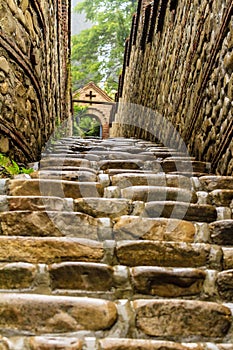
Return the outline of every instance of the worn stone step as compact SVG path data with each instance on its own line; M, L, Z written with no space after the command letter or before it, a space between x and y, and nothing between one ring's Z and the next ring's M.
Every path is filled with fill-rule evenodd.
M40 263L50 264L65 261L99 262L102 262L104 255L103 244L92 240L72 238L50 237L43 238L39 237L10 237L0 236L0 262L23 262L35 264Z
M135 216L125 216L127 215L114 219L115 223L113 227L113 236L115 240L131 240L140 239L158 241L186 242L194 243L195 233L196 231L194 226L192 223L180 220L175 219L151 218L146 218Z
M233 294L233 271L232 269L230 270L223 271L219 273L218 274L216 282L218 291L218 292L221 298L226 301L232 302Z
M135 174L151 174L155 175L154 174L153 170L148 170L132 169L108 169L104 172L110 175L111 176L113 176L119 174L129 174L127 173L132 174L132 173Z
M203 286L206 276L206 272L200 269L185 268L169 268L159 267L142 266L136 267L130 269L131 278L132 282L135 292L147 295L152 295L162 297L172 297L170 298L186 296L199 295L203 290Z
M233 220L220 220L214 222L209 225L211 242L212 241L215 244L223 245L227 246L229 245L233 245Z
M187 339L190 337L196 337L199 339L212 341L211 340L224 338L228 332L232 322L232 316L229 308L214 302L208 302L184 300L168 300L137 300L133 302L136 315L136 327L147 335L166 338Z
M49 170L42 170L35 173L37 174L32 174L31 178L50 179L56 179L68 181L87 182L97 182L97 175L93 172L83 170L73 171L67 171L61 170L63 171Z
M35 337L31 337L26 340L25 345L29 347L27 348L30 350L82 350L83 348L83 342L82 340L75 337L71 337L45 336L37 336Z
M157 217L174 218L181 219L189 221L204 222L210 223L211 222L216 221L217 217L217 212L215 207L210 205L206 205L187 203L183 202L169 201L152 201L145 204L145 211L144 215L148 217Z
M123 152L117 151L107 151L103 152L99 151L97 152L93 151L93 154L98 156L102 161L105 160L110 160L115 161L113 160L123 161L123 162L130 159L136 159L142 161L147 161L152 160L150 161L157 159L151 154L147 154L149 153L144 154L140 154L140 153L135 155L134 153Z
M177 172L175 171L181 172L185 172L204 173L206 172L207 174L209 171L209 167L207 163L206 162L196 161L182 161L164 160L161 165L165 173L172 172Z
M86 153L76 153L72 151L68 151L64 153L62 153L59 151L54 151L54 152L50 154L52 158L59 158L63 159L68 158L86 159L90 161L94 161L97 162L101 160L101 159L98 155ZM42 159L46 159L48 156L49 155L43 154L42 155Z
M72 158L63 158L65 159L55 158L50 157L48 158L43 158L40 162L40 168L43 169L48 168L54 166L60 166L61 169L63 166L82 167L91 167L91 163L90 161L86 159Z
M218 189L209 193L209 196L212 203L217 206L229 207L231 204L232 203L233 205L233 188L232 190L224 189Z
M199 178L200 184L201 182L202 188L203 190L212 191L220 189L224 189L233 190L233 177L231 176L215 176L211 175L213 176L204 176Z
M51 281L51 286L52 290L60 289L69 290L74 290L99 291L109 291L113 286L113 275L114 271L112 267L104 264L75 262L65 262L63 263L50 265L48 270Z
M69 198L92 197L99 197L103 196L103 192L104 190L101 184L96 182L83 182L67 181L59 180L37 179L31 179L29 180L10 180L8 184L8 194L14 196L28 196L32 195L37 196L47 196Z
M222 268L222 261L223 253L220 247L202 243L197 243L193 244L187 243L172 242L144 241L138 241L123 241L117 243L116 251L116 255L120 264L133 267L134 266L146 266L181 267L204 267L212 269L221 270Z
M62 212L70 211L74 211L73 200L70 198L64 198L44 196L0 196L0 212L13 211L64 211Z
M121 190L121 194L122 198L126 198L135 201L142 201L146 202L157 201L166 201L164 200L170 201L189 202L196 203L198 199L195 192L184 189L174 187L170 187L162 186L164 187L154 186L131 186L125 188Z
M73 332L83 330L99 331L110 328L117 321L117 310L115 304L112 302L98 299L57 296L36 295L24 294L7 294L1 294L0 303L0 328L3 333L14 329L23 333L29 332L33 334L62 333Z
M82 198L74 200L74 210L78 212L82 212L95 217L108 217L112 218L130 214L133 210L133 206L132 202L126 199L120 198Z
M0 263L0 289L3 290L9 289L10 290L18 289L20 290L27 289L31 288L32 284L34 281L37 273L37 269L36 265L27 263L17 262L15 263Z
M127 187L136 186L150 186L173 187L177 187L182 188L191 189L192 185L190 179L184 176L159 174L150 174L144 173L140 174L134 173L125 173L123 174L118 174L111 177L112 185L120 187L122 189Z
M77 237L98 240L102 235L103 231L106 232L106 225L100 219L96 219L84 213L74 212L55 212L49 211L45 212L41 211L15 211L11 212L6 212L0 213L0 231L2 235L11 236L24 236L47 237ZM110 222L109 224L109 231L110 229Z
M100 162L99 163L99 168L100 170L115 169L119 168L120 169L139 169L143 166L143 162L140 160L131 158L131 160L104 160Z

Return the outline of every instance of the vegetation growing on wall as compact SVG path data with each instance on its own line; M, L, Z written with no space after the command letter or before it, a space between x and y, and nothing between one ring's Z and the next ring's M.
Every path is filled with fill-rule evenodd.
M31 168L28 169L18 164L13 160L6 156L0 153L0 178L10 178L14 176L14 175L23 174L29 174L33 172L33 169Z

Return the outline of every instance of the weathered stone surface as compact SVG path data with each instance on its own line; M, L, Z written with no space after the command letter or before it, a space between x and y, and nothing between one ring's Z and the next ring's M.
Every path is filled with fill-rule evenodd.
M50 236L59 237L64 236L88 238L97 239L97 232L98 220L93 218L90 216L83 213L67 212L57 212L27 211L16 211L10 212L0 213L1 234L9 236Z
M143 294L156 295L163 297L178 297L182 296L195 295L199 294L202 290L206 274L203 270L191 269L168 268L150 267L135 267L131 269L131 276L135 291Z
M192 344L181 344L173 342L166 341L162 341L138 339L121 339L111 338L107 338L99 341L100 347L101 350L192 350L204 350L204 346L197 344L190 343Z
M54 170L55 171L50 170L46 171L47 170L42 170L38 172L36 173L38 174L32 174L31 178L49 179L58 179L67 181L71 181L90 182L97 182L97 178L96 174L89 171L82 170L76 171L59 171L61 172Z
M29 346L30 350L82 350L82 348L83 342L79 339L72 337L68 338L54 337L39 336L35 337L31 337L29 340Z
M225 300L232 301L233 295L233 270L228 270L219 273L216 281L219 295Z
M223 264L224 270L226 270L233 269L233 248L226 248L224 247L222 248L223 252Z
M139 239L137 238L148 240L163 241L192 242L194 241L195 229L194 224L180 220L174 219L167 219L159 218L155 219L151 218L145 218L134 216L122 216L122 217L115 219L115 224L113 228L114 237L116 240Z
M225 245L233 245L233 220L220 220L222 221L217 221L210 224L209 227L210 231L211 239L214 244Z
M208 223L217 220L217 212L215 207L210 205L206 205L187 203L183 202L169 201L153 201L145 204L145 215L149 217L155 217L178 218L190 221L202 222L206 222Z
M215 190L211 192L210 192L209 196L213 204L214 204L217 206L230 206L230 205L233 200L233 189L231 190L224 189L226 190L220 189L221 190L217 189L219 190Z
M115 169L115 168L118 169L140 169L140 168L143 164L143 162L139 160L135 159L136 160L132 159L133 160L126 160L128 161L120 160L105 160L100 162L99 164L100 170Z
M68 263L54 264L49 267L49 273L51 280L51 289L71 289L93 291L106 291L110 290L113 285L113 269L107 265L102 264L88 263L76 263L66 262Z
M97 198L99 199L93 198L87 198L83 199L76 199L74 202L74 207L75 211L83 212L94 217L108 217L112 218L117 217L122 215L126 215L130 213L132 209L132 203L128 200L120 198Z
M220 248L211 246L206 244L189 244L185 243L157 242L148 241L140 242L142 241L129 242L118 242L116 252L118 260L121 264L129 266L140 266L144 265L153 266L176 267L196 267L207 266L214 269L221 269L222 252Z
M175 160L177 161L171 160L164 160L162 163L162 167L163 169L166 173L171 172L177 172L175 171L182 172L186 172L186 171L203 173L207 172L207 167L206 162L192 161L187 161Z
M197 202L197 197L195 193L188 190L177 188L170 187L148 186L131 186L121 190L122 197L130 199L134 201L140 200L145 202L156 201L162 201L166 200L170 201L193 202L193 203Z
M184 337L195 336L206 338L221 338L226 335L230 327L232 320L231 311L226 307L216 303L196 301L178 300L138 300L133 303L136 313L136 324L138 328L148 335L154 336L173 337L186 338Z
M31 264L23 263L12 263L10 264L0 264L0 289L22 289L29 288L31 285L35 277L36 273L36 266Z
M173 187L185 188L190 189L191 187L191 183L189 178L182 176L175 175L155 174L143 173L145 174L129 173L125 173L127 174L122 174L114 175L112 178L112 185L116 185L120 187L121 189L124 188L132 186L152 186Z
M8 191L10 196L28 196L32 195L37 196L42 196L65 197L69 198L92 197L99 197L103 195L103 187L99 183L85 182L66 181L52 180L40 179L42 180L35 179L30 180L10 180L9 185Z
M55 166L59 166L61 171L62 169L63 171L63 166L78 167L90 167L91 165L90 161L85 159L71 158L66 158L62 159L54 158L50 157L52 158L45 158L40 161L40 168L43 169L48 169Z
M31 263L46 263L50 264L65 261L101 262L103 255L103 245L97 242L83 239L67 238L35 238L13 237L0 237L0 262L17 262L19 261Z
M7 350L11 349L9 347L9 343L7 339L7 338L0 336L0 350Z
M10 211L15 211L19 210L24 211L67 211L72 209L73 204L72 202L62 198L56 197L45 197L39 196L41 197L31 196L9 196L7 197L8 207Z
M231 176L203 176L205 177L200 177L199 180L204 190L213 191L219 189L224 189L233 190L233 181Z
M29 331L37 334L48 333L62 333L81 330L91 330L96 331L110 328L116 322L117 316L117 312L115 304L109 301L87 298L62 297L39 295L17 294L2 294L0 301L0 328L4 330L15 329L23 331Z

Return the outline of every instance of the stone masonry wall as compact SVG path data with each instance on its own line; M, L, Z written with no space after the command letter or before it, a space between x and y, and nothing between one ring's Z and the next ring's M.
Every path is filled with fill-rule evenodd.
M69 42L63 38L68 38L69 28L69 8L68 1L37 0L33 1L27 0L0 0L0 152L6 153L18 160L25 162L37 159L43 146L48 139L56 123L68 117L70 112L69 93L69 75L67 63L69 59Z
M233 85L233 36L232 13L233 4L232 0L167 0L143 1L139 0L137 13L133 19L132 32L126 43L125 60L118 93L121 102L135 104L155 110L165 119L172 122L187 145L189 152L200 160L211 162L213 171L219 174L233 175L233 126L232 107ZM119 110L112 131L112 135L137 136L148 138L154 134L154 129L160 127L160 132L164 134L163 122L157 123L152 118L149 110L140 117L139 124L149 125L151 130L145 130L140 126L135 129L135 126L124 128L123 124L127 123L128 115ZM166 137L167 144L173 145L174 141L169 133Z

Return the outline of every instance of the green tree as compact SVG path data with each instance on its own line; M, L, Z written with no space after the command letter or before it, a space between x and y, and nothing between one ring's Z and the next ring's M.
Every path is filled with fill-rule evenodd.
M124 48L125 40L129 35L133 13L136 9L137 0L126 1L122 0L84 0L76 6L75 11L85 13L87 19L94 23L92 27L83 31L79 34L72 36L72 67L73 87L76 89L86 84L91 80L98 84L102 81L108 90L117 89L118 79L123 62Z

